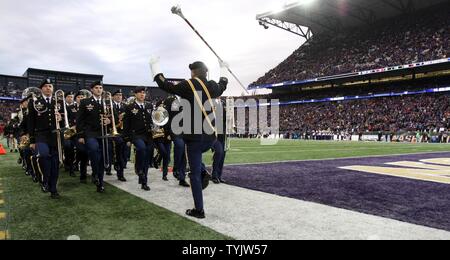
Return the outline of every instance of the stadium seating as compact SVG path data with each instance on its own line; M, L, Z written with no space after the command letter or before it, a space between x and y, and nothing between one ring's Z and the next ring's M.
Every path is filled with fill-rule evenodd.
M448 25L450 14L447 8L438 8L424 9L415 14L379 22L371 27L354 29L341 34L321 35L315 35L312 40L302 46L278 66L252 84L260 85L277 83L287 81L301 80L366 70L433 60L450 57L450 32Z

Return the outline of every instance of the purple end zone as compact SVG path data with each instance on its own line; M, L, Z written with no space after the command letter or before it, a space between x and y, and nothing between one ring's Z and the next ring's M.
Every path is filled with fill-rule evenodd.
M384 163L400 161L418 161L423 159L440 158L450 158L450 152L442 153L381 157L295 162L252 165L225 166L224 175L231 185L297 199L365 213L450 231L450 185L360 172L338 169L342 167L355 165L384 166Z

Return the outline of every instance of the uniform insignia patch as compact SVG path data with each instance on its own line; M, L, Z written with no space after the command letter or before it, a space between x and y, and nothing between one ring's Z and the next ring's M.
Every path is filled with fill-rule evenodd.
M86 108L88 111L93 111L94 107L94 105L90 104L91 105L87 105Z
M137 115L139 111L139 110L135 108L135 110L134 108L131 112L135 115Z
M37 110L41 110L45 107L44 106L43 104L39 102L39 103L35 105L35 107Z

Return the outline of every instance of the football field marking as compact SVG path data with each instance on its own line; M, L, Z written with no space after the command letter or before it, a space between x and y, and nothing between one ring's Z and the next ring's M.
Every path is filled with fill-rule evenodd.
M7 240L9 236L8 232L6 231L0 231L0 240Z
M344 167L338 167L341 169L375 174L391 176L417 180L435 182L437 183L450 184L450 166L439 165L427 163L410 161L401 161L397 162L384 163L385 165L394 166L399 166L395 168L383 166L375 166L355 165ZM450 158L437 158L431 160L434 162L445 162L450 160Z
M374 158L380 158L396 156L420 155L423 154L425 155L430 154L441 154L446 153L450 154L450 151L442 151L438 152L429 152L407 153L398 154L380 155L374 155L362 156L344 157L334 158L316 159L294 160L281 160L279 161L261 162L244 163L228 164L224 165L227 166L238 166L255 165L268 164L289 163L301 162L318 161L333 161L340 160L353 159Z

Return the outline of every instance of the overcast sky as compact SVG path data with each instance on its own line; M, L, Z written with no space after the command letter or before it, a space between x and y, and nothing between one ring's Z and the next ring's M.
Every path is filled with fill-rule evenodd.
M149 57L153 55L161 57L161 68L167 77L189 78L188 64L196 60L201 60L207 63L211 71L211 78L215 79L219 77L219 67L215 57L185 23L181 18L171 14L170 9L173 5L180 4L185 15L242 80L246 86L281 62L302 44L303 40L295 35L276 28L264 30L255 19L256 14L272 10L287 2L282 0L168 0L0 0L0 74L22 75L28 67L98 74L104 74L104 83L123 84L154 85L151 79L148 63ZM240 95L242 91L234 80L230 79L230 86L227 95Z

